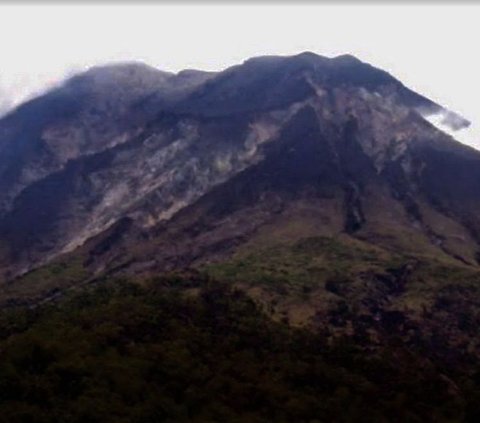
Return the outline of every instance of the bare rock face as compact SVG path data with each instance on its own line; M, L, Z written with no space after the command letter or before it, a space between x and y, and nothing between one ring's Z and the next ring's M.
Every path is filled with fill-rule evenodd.
M0 121L0 266L7 279L84 245L93 252L91 262L100 269L114 264L135 245L142 244L142 254L135 256L135 266L173 267L229 253L265 228L288 219L301 219L305 210L314 215L318 232L347 233L375 244L430 254L436 252L471 265L477 265L480 237L480 221L476 212L480 204L480 153L461 144L431 125L423 116L443 112L454 125L467 124L464 120L402 85L389 74L347 55L330 59L307 53L291 57L259 57L216 74L190 70L171 75L140 64L115 65L92 69L67 81L64 86L26 103ZM103 235L127 220L131 223L121 226L126 235L105 253L95 247ZM405 242L405 235L417 241Z

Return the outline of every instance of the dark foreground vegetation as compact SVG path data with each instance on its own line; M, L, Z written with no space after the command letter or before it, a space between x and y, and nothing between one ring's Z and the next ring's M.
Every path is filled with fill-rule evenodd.
M93 422L294 422L373 422L478 421L480 406L480 377L471 376L451 363L428 359L424 351L407 348L393 338L384 341L380 348L356 344L347 337L331 341L323 334L295 328L272 320L244 293L217 282L202 279L156 279L142 285L121 281L111 281L56 302L32 309L3 311L0 327L0 421L5 423L30 422L86 423Z

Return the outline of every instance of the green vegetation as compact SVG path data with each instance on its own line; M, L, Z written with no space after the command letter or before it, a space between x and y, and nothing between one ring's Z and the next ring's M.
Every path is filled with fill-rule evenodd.
M87 274L81 260L73 258L33 271L4 289L3 295L19 298L0 313L0 423L101 422L129 423L170 422L438 422L477 421L480 416L480 337L480 275L474 268L396 254L350 238L313 237L275 246L246 250L225 261L196 270L125 280L101 278L81 286ZM44 294L44 302L34 300Z
M443 365L425 358L421 352L386 339L381 350L365 348L345 338L330 343L325 334L296 329L271 320L241 291L199 277L182 280L158 278L142 286L122 281L113 281L50 305L31 310L4 312L1 317L2 329L0 344L0 422L158 422L163 421L244 422L399 421L457 421L474 416L478 410L474 395L480 395L480 387L474 383L459 385L463 380Z
M372 309L379 308L400 311L419 316L427 308L433 307L437 297L442 289L452 284L459 286L480 287L480 274L475 268L423 257L414 257L391 252L351 238L310 237L293 243L242 251L227 261L207 265L203 269L215 279L227 281L245 289L261 302L285 315L295 314L289 321L307 325L319 309L328 312L346 302L356 314L363 313L372 314ZM300 317L298 310L304 311Z
M285 290L285 285L302 290L305 287L315 287L333 277L340 275L346 276L367 268L379 270L388 260L393 260L394 256L379 249L352 239L345 240L323 237L313 237L304 239L293 244L285 244L237 254L232 260L207 266L205 270L214 277L229 281L245 281L255 285L261 284Z
M28 302L35 303L40 300L56 295L59 291L76 285L89 276L89 272L85 267L81 256L72 255L58 260L50 264L38 268L19 277L0 287L0 301L6 302L13 301L17 303Z

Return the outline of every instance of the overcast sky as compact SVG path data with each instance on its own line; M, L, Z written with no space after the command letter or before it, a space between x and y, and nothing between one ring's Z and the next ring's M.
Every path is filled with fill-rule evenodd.
M473 121L473 128L457 137L480 148L480 134L475 125L480 123L479 83L480 63L477 44L480 39L480 6L464 4L456 6L439 3L423 5L307 5L268 4L264 5L161 5L145 4L138 6L124 4L88 5L0 5L0 109L4 110L58 82L71 73L95 64L123 60L140 60L164 70L177 71L186 68L219 70L256 55L275 54L294 54L307 50L327 56L350 53L365 61L390 72L408 86Z

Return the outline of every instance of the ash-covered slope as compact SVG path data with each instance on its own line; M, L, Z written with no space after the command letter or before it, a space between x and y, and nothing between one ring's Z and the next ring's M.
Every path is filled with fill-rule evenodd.
M71 250L92 238L84 248L91 252L87 265L98 270L122 265L126 269L175 267L224 256L266 233L273 233L295 221L309 223L293 237L345 233L385 247L451 258L470 265L477 265L480 237L480 220L476 214L480 200L480 153L458 143L421 117L444 110L438 105L408 89L389 74L347 55L331 59L308 53L290 57L259 57L216 74L191 71L169 74L137 64L94 69L67 82L65 86L25 104L0 122L0 219L1 261L4 277L9 278Z

